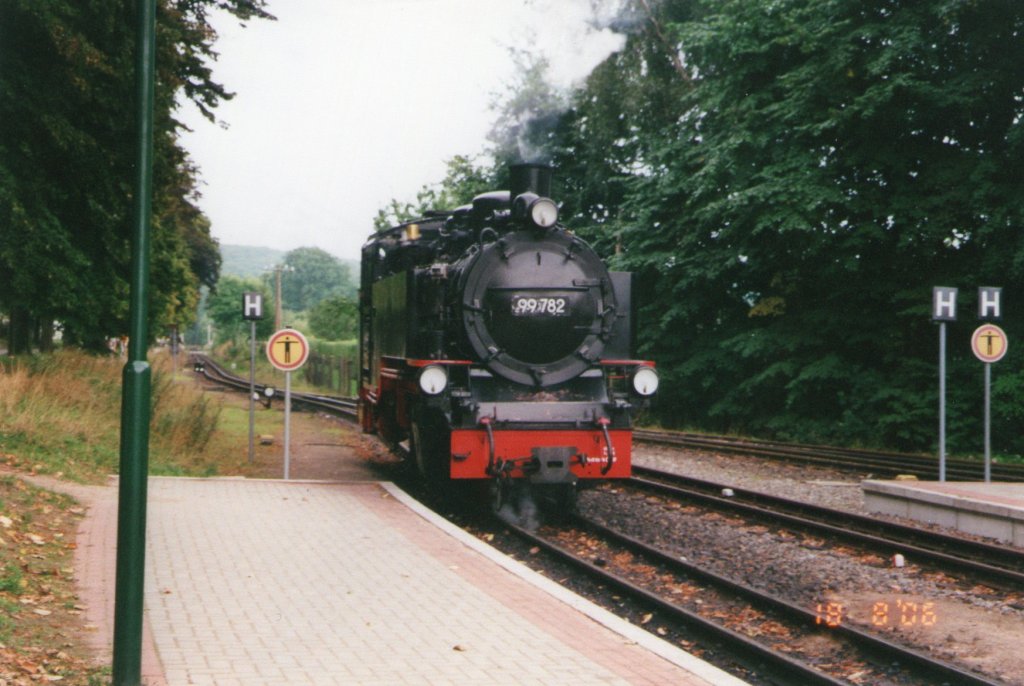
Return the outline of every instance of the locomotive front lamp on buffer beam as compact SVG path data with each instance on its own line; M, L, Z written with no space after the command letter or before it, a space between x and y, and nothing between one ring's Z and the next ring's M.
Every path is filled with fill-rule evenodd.
M654 395L658 388L660 381L659 377L654 368L647 366L640 366L634 372L632 376L632 385L635 392L640 396L647 397Z
M445 370L441 366L435 365L431 365L426 367L420 372L418 380L419 385L422 391L431 396L440 394L444 391L448 383L448 376Z

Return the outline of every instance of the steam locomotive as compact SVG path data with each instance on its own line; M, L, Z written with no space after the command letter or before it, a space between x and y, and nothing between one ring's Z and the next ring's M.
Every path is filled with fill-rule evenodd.
M433 485L485 484L493 508L499 509L513 497L518 487L525 487L564 508L572 507L580 480L616 479L630 476L632 413L649 401L659 385L653 362L633 360L635 311L631 300L632 274L609 271L588 244L558 224L558 206L550 197L551 168L539 165L515 165L509 169L510 189L477 195L470 204L448 212L437 212L374 234L361 249L359 418L363 432L376 433L394 447L408 441L407 455L421 476Z

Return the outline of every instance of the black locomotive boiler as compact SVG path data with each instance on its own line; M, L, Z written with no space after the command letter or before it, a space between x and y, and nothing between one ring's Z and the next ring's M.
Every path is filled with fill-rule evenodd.
M510 190L485 193L453 211L434 213L374 234L362 248L360 303L361 344L360 425L394 446L408 440L408 453L422 476L437 485L469 480L488 484L496 507L507 498L513 484L528 484L565 504L573 500L578 480L623 478L630 476L632 414L657 390L658 378L653 363L633 359L634 318L630 273L610 272L588 244L558 224L558 207L550 197L550 168L537 165L512 166Z

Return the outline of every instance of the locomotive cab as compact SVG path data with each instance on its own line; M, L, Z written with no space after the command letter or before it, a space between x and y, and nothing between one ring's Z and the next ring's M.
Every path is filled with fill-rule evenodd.
M448 213L438 213L377 233L364 245L360 294L361 352L360 414L363 430L380 434L389 443L409 442L411 457L420 473L431 481L487 480L503 486L518 480L571 492L579 480L629 477L632 415L657 391L657 375L652 363L632 359L634 314L630 273L610 272L589 245L557 224L557 206L549 197L550 169L536 165L522 165L512 168L512 190L479 194L471 204Z

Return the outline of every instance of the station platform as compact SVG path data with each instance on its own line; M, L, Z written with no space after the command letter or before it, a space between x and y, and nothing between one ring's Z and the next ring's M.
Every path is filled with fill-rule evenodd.
M959 530L968 533L997 539L1024 548L1024 483L943 482L867 480L862 483L866 508L874 512L895 515Z
M392 484L377 482L349 483L222 478L199 479L159 477L149 480L143 681L150 686L392 685L396 684L601 685L667 684L740 686L743 682L604 610L506 556L429 511ZM116 508L93 507L79 546L89 548L81 553L108 570L93 573L94 591L102 595L98 635L109 639L113 613L112 532L116 532Z

